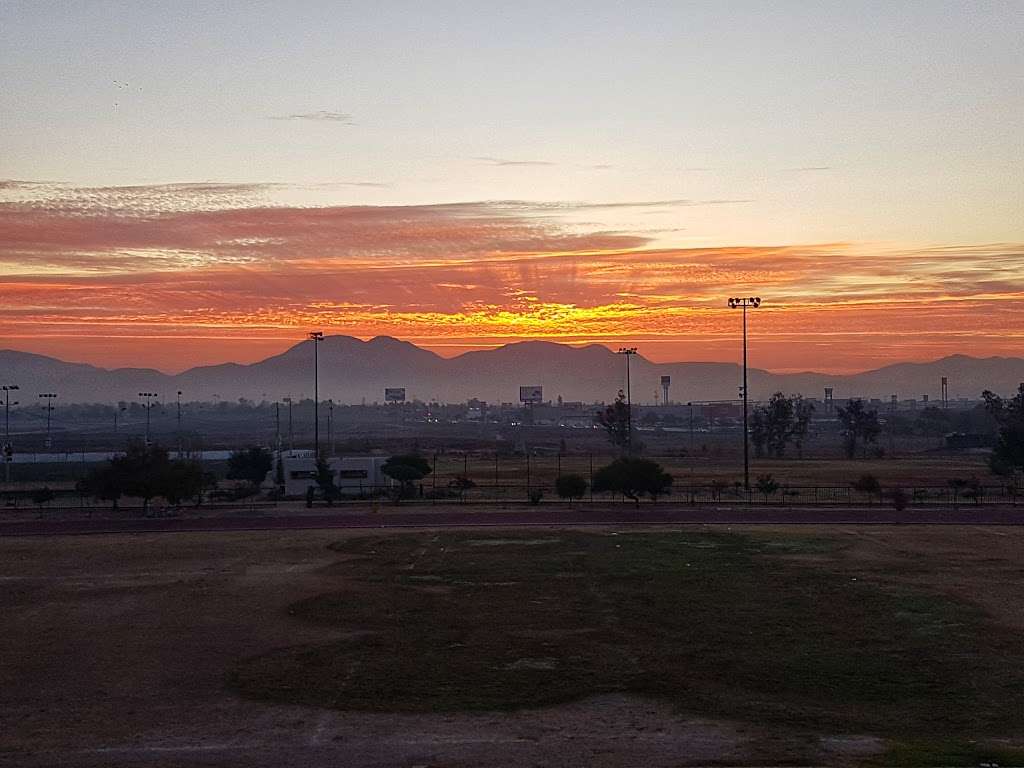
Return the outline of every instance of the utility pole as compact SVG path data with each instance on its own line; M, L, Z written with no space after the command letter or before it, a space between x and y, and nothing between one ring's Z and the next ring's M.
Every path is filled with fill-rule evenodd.
M743 410L743 445L744 467L744 489L750 491L749 472L749 448L748 425L748 372L747 349L747 307L756 308L761 304L761 297L751 297L749 298L728 298L728 304L730 308L742 307L743 367L743 381L742 388Z
M633 449L633 436L632 419L631 396L630 367L630 358L638 353L636 347L620 348L616 354L625 355L626 365L626 387L627 409L627 452L631 457Z
M317 331L309 332L309 338L313 341L314 353L314 457L318 458L320 454L318 408L319 404L318 391L318 347L324 336L323 332Z

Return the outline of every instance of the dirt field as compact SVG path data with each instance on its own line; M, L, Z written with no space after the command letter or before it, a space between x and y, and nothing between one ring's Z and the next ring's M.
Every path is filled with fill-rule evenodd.
M238 694L231 675L248 661L286 648L351 642L358 628L297 614L295 606L357 586L351 566L360 535L336 531L2 539L0 547L0 764L15 766L319 766L582 766L873 762L915 764L974 764L988 758L1007 766L1024 746L1024 729L978 730L976 743L847 729L813 730L794 717L789 722L729 717L681 702L614 691L600 692L563 704L497 712L422 711L405 713L343 710ZM755 546L758 569L802 568L828 579L856 580L881 594L910 589L963 613L966 630L987 629L1012 636L1024 628L1024 570L1018 565L1024 530L1016 528L802 528L715 531L715 535L740 533ZM1000 722L997 703L989 703L979 722ZM1019 675L1016 657L990 660ZM704 528L691 528L684 535L703 535Z

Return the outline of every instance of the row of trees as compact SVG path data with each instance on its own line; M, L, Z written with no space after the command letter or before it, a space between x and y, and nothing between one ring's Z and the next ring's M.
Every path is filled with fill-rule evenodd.
M170 459L167 449L157 445L147 445L141 441L130 441L124 454L116 455L108 462L91 470L76 486L79 493L112 503L112 507L116 510L121 497L133 497L143 500L143 514L148 512L151 499L162 497L174 506L192 498L200 504L204 491L216 487L217 481L215 474L204 471L200 462L193 459Z

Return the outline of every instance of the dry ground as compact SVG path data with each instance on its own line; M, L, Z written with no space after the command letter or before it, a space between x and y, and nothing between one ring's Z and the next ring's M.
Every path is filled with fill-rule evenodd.
M350 712L245 698L228 686L229 672L242 660L288 646L347 641L351 633L335 625L305 621L288 612L296 603L338 589L347 556L328 545L365 534L336 531L293 532L0 539L0 765L141 766L523 766L672 766L698 764L832 763L895 758L888 744L868 733L810 732L802 728L708 717L664 701L611 693L557 706L502 713L397 713ZM987 527L801 528L788 530L759 528L741 532L762 541L825 536L836 547L783 548L773 557L872 583L880 588L910 586L978 606L996 626L1024 629L1024 569L1019 562L1024 529ZM922 762L911 745L906 760Z

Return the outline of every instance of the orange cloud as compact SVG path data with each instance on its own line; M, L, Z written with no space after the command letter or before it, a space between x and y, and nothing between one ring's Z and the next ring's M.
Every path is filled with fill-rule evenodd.
M195 362L258 358L310 327L362 336L390 333L448 353L527 337L612 344L629 339L651 345L644 352L654 359L734 359L738 317L723 306L726 295L759 293L767 299L751 324L757 366L844 370L899 359L921 359L955 351L1020 354L1024 290L1024 246L1015 244L894 250L851 244L702 248L655 248L646 236L570 225L561 215L574 205L491 202L415 206L299 208L268 205L263 185L189 185L80 189L61 185L0 184L0 344L108 364L136 362L176 369ZM104 351L97 339L118 339L117 351Z

